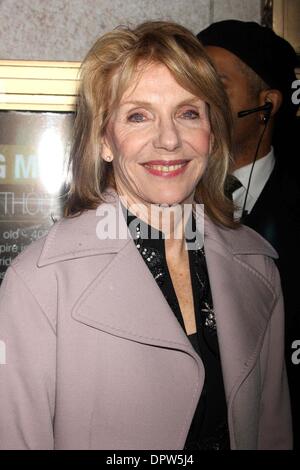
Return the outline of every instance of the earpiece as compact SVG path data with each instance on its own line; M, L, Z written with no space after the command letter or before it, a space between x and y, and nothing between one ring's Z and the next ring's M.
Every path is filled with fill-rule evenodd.
M265 108L264 112L263 121L266 125L267 124L271 116L272 112L273 106L272 102L268 101L269 102L266 102L264 106Z
M267 101L263 106L261 106L254 108L249 109L238 112L238 117L241 118L253 113L264 111L264 115L263 120L265 124L267 124L271 116L272 111L273 107L273 103L271 101Z

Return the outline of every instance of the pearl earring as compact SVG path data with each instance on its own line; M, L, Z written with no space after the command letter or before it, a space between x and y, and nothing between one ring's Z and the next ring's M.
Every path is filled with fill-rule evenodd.
M112 160L112 156L106 156L105 159L107 162L111 162Z

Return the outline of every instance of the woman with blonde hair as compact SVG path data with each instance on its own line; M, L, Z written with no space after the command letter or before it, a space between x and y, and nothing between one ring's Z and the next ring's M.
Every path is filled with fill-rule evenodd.
M230 114L227 99L220 80L196 37L184 27L170 22L147 22L133 29L121 27L103 35L87 54L81 68L81 83L70 163L72 177L64 217L53 226L47 236L33 243L15 259L5 275L0 298L0 340L6 344L7 363L0 366L0 448L7 449L220 449L287 449L291 447L291 423L288 392L283 354L283 305L279 276L273 260L277 255L273 248L255 232L234 222L232 202L224 196L224 184L230 162Z

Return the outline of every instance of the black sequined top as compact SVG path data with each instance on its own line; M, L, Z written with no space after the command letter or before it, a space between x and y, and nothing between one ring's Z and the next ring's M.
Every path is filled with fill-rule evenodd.
M223 450L230 449L227 415L227 408L220 359L216 326L205 256L204 247L188 250L197 332L188 336L192 345L201 358L205 369L205 380L203 388L190 428L185 445L184 450ZM162 232L157 231L124 209L124 213L127 217L127 223L136 246L184 331L186 332L183 319L166 261L165 246ZM195 223L193 216L193 227Z

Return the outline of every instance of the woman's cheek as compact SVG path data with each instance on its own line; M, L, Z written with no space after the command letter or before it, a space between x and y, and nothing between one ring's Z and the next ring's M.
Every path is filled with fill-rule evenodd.
M209 130L201 129L197 137L197 140L194 147L195 148L199 149L199 153L204 154L206 154L205 155L210 153L211 143L212 142L211 138L211 134Z

